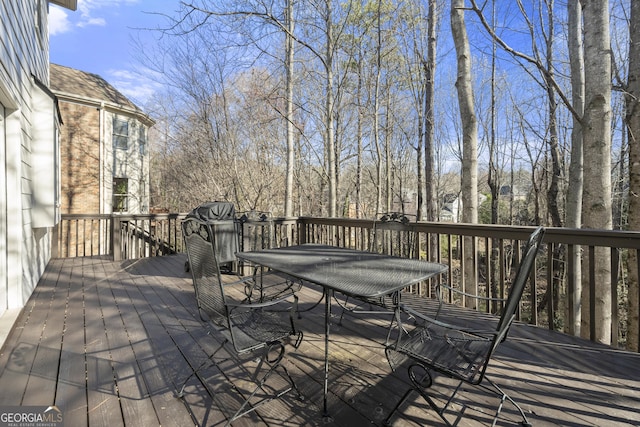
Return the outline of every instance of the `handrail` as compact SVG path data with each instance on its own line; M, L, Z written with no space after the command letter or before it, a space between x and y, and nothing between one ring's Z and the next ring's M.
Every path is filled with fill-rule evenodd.
M577 335L581 316L595 320L595 299L591 297L581 309L579 285L588 287L590 296L595 294L595 273L591 271L578 275L579 254L586 259L594 259L601 247L611 251L612 337L612 345L624 344L626 333L624 293L617 290L626 287L627 267L625 262L628 251L640 251L640 232L626 231L556 228L547 228L542 251L538 258L537 273L533 275L518 313L520 320ZM513 266L518 264L521 245L528 237L535 227L495 225L427 222L422 221L405 224L409 229L417 233L419 246L415 256L449 264L449 269L444 280L462 289L468 280L461 272L471 264L475 279L470 285L474 294L489 297L503 297L513 274ZM53 257L110 256L115 260L164 255L184 251L180 222L187 215L181 212L143 215L93 215L63 214L61 221L55 229L53 251ZM371 232L374 222L370 219L294 217L290 218L273 218L273 241L277 246L303 243L321 243L366 250L370 247ZM432 298L435 281L416 286L412 291ZM487 305L475 309L494 313L500 307ZM472 249L473 259L466 259L462 256L465 247ZM247 221L247 227L260 226L260 221ZM581 332L594 340L594 330Z

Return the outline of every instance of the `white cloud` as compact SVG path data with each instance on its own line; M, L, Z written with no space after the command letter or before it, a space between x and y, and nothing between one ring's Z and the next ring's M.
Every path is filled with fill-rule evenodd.
M135 103L138 107L142 108L155 92L160 88L160 84L148 76L153 76L152 70L135 71L120 69L122 70L108 70L108 76L103 76L107 81L115 87L130 100Z
M83 27L92 26L106 26L106 20L103 18L95 18L87 16L83 16L83 20L77 23L77 26L83 28Z
M64 9L53 5L50 6L49 15L49 31L50 35L62 34L71 30L73 26L81 27L96 26L105 26L108 24L106 19L101 14L101 9L117 9L121 7L138 3L141 0L78 0L77 5L77 12L72 12L71 18Z
M71 25L67 14L63 9L56 6L52 5L49 10L48 22L49 34L52 35L61 34L70 31Z
M80 14L80 20L77 25L80 27L85 27L94 25L101 26L105 26L107 21L103 18L94 16L95 12L105 6L119 6L119 2L114 1L106 2L108 1L84 0L78 0L77 10Z

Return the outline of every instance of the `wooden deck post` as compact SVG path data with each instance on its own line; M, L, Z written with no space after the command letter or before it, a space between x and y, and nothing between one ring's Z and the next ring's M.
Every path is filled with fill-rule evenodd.
M121 229L121 221L119 217L113 214L111 220L112 252L112 256L114 261L122 261L122 254Z

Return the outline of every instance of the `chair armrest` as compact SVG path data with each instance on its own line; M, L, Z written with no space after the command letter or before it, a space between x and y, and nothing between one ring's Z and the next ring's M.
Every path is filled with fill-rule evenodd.
M255 282L251 276L244 276L242 277L238 276L237 280L232 281L228 282L222 284L223 288L231 288L235 287L239 285L244 285L243 293L246 299L250 299L252 293L255 286Z
M502 335L495 330L481 330L462 327L434 319L414 310L408 309L412 316L424 322L406 334L399 334L396 341L387 345L385 351L390 367L394 370L407 360L411 360L410 375L412 375L411 367L419 366L426 372L433 369L448 376L472 383L482 376L485 368L495 347Z
M483 337L493 336L497 335L497 331L489 329L479 329L467 328L452 324L444 322L428 316L422 313L408 307L400 303L400 309L411 316L423 323L429 323L443 328L460 331L465 333L482 336Z
M255 270L253 276L256 283L261 283L261 287L266 287L281 286L285 284L292 289L297 287L298 291L302 286L301 280L294 277L290 275L273 270L268 270L266 271L262 271L259 276ZM277 281L273 281L269 283L265 283L263 279L273 277L278 279ZM258 281L258 275L260 278Z
M230 309L241 308L255 309L259 308L263 308L273 306L280 303L287 302L287 301L291 295L286 295L280 298L269 300L261 302L250 303L236 302L227 302L226 304Z
M441 301L441 288L445 288L448 290L460 295L471 298L479 300L494 302L504 302L508 299L502 298L488 297L477 295L470 294L460 290L454 288L448 285L440 283L436 285L436 289L438 297Z
M224 282L223 285L225 287L232 287L236 285L243 284L245 284L253 282L253 278L249 276L245 276L231 282Z

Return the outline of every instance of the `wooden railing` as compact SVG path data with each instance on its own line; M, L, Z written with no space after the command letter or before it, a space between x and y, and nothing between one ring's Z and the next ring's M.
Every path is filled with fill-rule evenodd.
M628 252L640 250L640 232L610 231L578 229L548 228L535 270L520 307L519 316L522 321L577 335L580 316L580 296L573 283L580 283L576 270L575 254L593 258L598 248L606 248L611 251L612 345L624 346L627 334L627 310L626 289ZM407 229L417 234L417 250L413 251L414 256L444 263L449 266L446 276L438 279L485 296L503 296L519 262L521 246L534 227L420 222L408 224ZM54 245L54 257L66 257L106 255L116 260L165 255L183 251L180 223L186 214L158 214L154 215L64 215L56 230L58 243ZM270 244L281 246L300 243L321 243L360 249L371 249L373 221L360 219L300 217L274 220L270 225ZM595 299L591 298L583 308L582 317L595 320ZM246 247L250 233L261 226L260 221L249 221L244 224L245 235L242 241ZM435 281L412 288L413 292L432 297ZM590 289L589 295L595 295L595 280L583 279L582 284ZM462 272L470 263L475 279L465 285L468 280ZM472 245L473 259L465 260L463 256L465 245ZM487 305L474 309L491 312L500 308ZM593 327L586 335L594 339ZM592 271L581 277L595 277ZM465 301L453 301L461 305Z
M52 257L57 258L78 257L107 255L111 256L113 253L113 233L114 235L113 220L114 216L110 215L88 214L64 214L54 230L54 236L52 244Z
M114 216L113 251L114 260L143 258L148 257L168 255L184 252L184 244L180 225L186 214L155 214L151 215L142 215Z
M64 214L53 232L58 240L53 242L53 257L59 258L70 257L99 256L109 256L116 260L166 255L183 251L183 242L179 224L186 214L119 215L100 215Z

